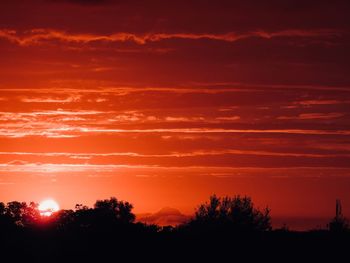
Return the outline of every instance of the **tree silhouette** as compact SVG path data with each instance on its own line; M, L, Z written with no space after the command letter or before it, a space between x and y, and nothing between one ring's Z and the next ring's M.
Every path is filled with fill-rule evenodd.
M26 202L24 202L12 201L14 202L9 202L5 207L3 203L0 206L0 214L2 213L9 218L10 218L13 223L19 226L24 226L35 225L38 221L40 218L40 214L38 210L38 204L31 202L28 206Z
M26 208L26 203L24 202L13 201L8 203L7 204L5 212L6 215L11 218L16 225L21 225L22 223L22 219L24 214L25 206Z
M3 230L3 229L10 230L8 229L12 226L14 226L14 223L11 217L7 214L6 209L6 205L2 202L0 202L0 229Z
M4 215L6 210L5 209L5 204L2 202L0 202L0 216Z
M55 216L54 222L58 228L94 229L103 229L114 228L119 225L131 224L135 221L135 216L132 212L133 206L128 202L120 201L114 197L109 198L111 199L99 200L96 201L93 208L90 208L86 206L78 203L75 207L75 211L71 210L62 210L56 213Z
M249 197L243 197L237 196L220 198L215 195L210 197L209 203L201 204L197 210L196 209L195 217L190 223L190 225L197 226L221 228L229 228L236 231L264 231L271 230L271 224L270 211L267 207L263 211L257 210Z
M260 210L254 206L251 198L238 196L228 197L219 197L212 195L208 202L201 204L197 209L193 219L189 222L177 227L161 227L157 225L148 225L135 221L135 216L132 212L133 207L130 203L113 198L97 200L92 208L79 204L72 210L61 210L49 216L40 216L36 203L15 202L0 203L0 246L2 250L2 260L7 254L11 257L23 256L19 262L32 261L39 259L57 259L53 262L64 262L70 259L80 262L102 261L111 262L124 256L129 261L136 261L134 257L141 256L143 261L148 255L153 261L158 254L162 262L171 255L171 259L178 256L175 261L180 261L184 258L193 257L194 261L206 261L211 258L220 262L232 261L232 255L237 262L242 256L242 261L261 260L261 255L265 255L267 251L282 251L283 255L293 255L296 251L303 255L308 252L314 258L321 251L329 251L333 252L346 251L350 240L347 222L341 213L341 208L337 209L336 216L329 225L331 231L321 230L298 233L284 228L271 230L271 220L268 208ZM269 256L274 256L276 252L271 252ZM278 263L282 258L278 257Z
M38 204L34 202L30 202L28 206L27 203L24 208L24 213L22 216L22 224L27 226L28 225L35 225L40 219L40 213L38 209Z
M51 215L49 218L48 223L50 223L56 226L56 228L61 230L64 229L68 229L73 227L75 222L75 211L71 210L59 210Z
M134 222L135 218L135 215L131 212L133 208L132 204L128 203L130 202L118 201L115 197L111 197L110 199L101 200L97 200L94 206L95 210L99 213L103 214L105 216L110 217L121 223L130 223Z

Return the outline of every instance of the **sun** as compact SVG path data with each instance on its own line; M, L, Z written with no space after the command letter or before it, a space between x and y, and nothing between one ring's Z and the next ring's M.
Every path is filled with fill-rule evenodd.
M41 216L50 216L55 212L56 212L60 209L58 204L55 200L51 199L48 199L41 202L40 203L38 207L38 209L40 213Z

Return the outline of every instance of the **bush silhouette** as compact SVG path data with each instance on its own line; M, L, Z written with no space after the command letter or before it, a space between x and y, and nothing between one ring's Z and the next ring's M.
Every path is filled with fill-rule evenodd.
M338 233L341 232L349 231L349 225L347 219L343 216L342 211L342 207L340 199L336 199L336 208L335 210L336 214L335 216L328 225L330 231Z
M209 203L201 204L195 213L195 217L188 223L192 226L198 226L208 228L221 228L230 229L236 231L267 231L272 229L271 224L270 211L267 207L263 211L257 210L249 197L243 197L237 196L220 198L215 195L210 197Z
M331 220L329 224L329 230L336 233L349 231L349 225L348 221L345 217L341 216L340 217L336 217Z

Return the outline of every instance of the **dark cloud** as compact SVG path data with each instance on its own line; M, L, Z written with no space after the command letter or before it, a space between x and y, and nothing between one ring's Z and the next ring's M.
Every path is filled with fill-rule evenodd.
M0 1L0 25L4 25L8 28L18 27L35 28L59 28L63 30L76 31L104 32L111 33L115 31L134 32L161 31L159 32L223 33L231 31L246 31L257 30L276 31L293 28L300 29L336 28L345 30L350 28L350 21L348 17L350 10L350 1L344 1L262 1L206 1L192 0L166 1L152 0L148 1L100 0L44 0L22 1L15 0L11 1ZM94 12L90 12L94 8Z
M120 1L112 0L49 0L50 2L63 3L68 3L82 5L101 5L115 3L119 2Z

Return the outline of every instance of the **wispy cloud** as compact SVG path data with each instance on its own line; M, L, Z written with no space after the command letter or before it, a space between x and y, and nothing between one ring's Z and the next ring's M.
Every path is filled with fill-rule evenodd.
M94 173L95 177L105 176L105 173L116 173L128 170L131 176L134 173L139 174L141 170L144 172L149 171L153 173L156 171L159 173L170 172L174 172L177 177L179 172L185 172L189 174L195 174L208 175L212 176L212 173L226 173L230 172L231 174L244 173L252 176L272 174L279 175L289 172L291 177L307 177L316 174L320 175L320 171L336 172L338 176L350 176L349 169L350 168L326 166L315 166L311 167L303 166L285 167L281 166L277 167L248 167L214 166L206 165L194 166L172 166L150 165L130 165L108 164L75 164L61 163L57 164L51 163L38 163L26 162L21 164L11 163L0 163L0 172L7 173L26 173L47 174L51 175L55 173L71 174L74 173ZM323 176L328 177L325 173ZM303 174L299 172L303 170Z
M29 97L22 96L21 99L24 102L29 99L37 100L39 102L42 98L43 100L50 99L56 99L52 97L47 97L47 93L56 95L63 96L67 94L75 94L73 95L62 99L63 100L71 100L73 101L79 99L83 95L97 95L95 94L104 95L123 96L135 93L157 92L162 93L191 94L211 94L230 93L239 92L248 93L261 91L261 89L249 88L243 88L238 84L225 88L207 88L193 87L195 88L187 87L149 87L113 86L103 86L96 84L99 88L83 88L85 89L77 88L39 88L35 89L15 88L10 89L4 88L0 89L1 92L14 93L20 93L24 94L26 93L37 94L37 96L33 96ZM78 84L70 84L70 86L75 85L80 85ZM103 96L99 99L105 99ZM60 98L57 99L61 100L61 96Z
M228 155L244 155L267 156L294 157L324 158L350 157L350 153L324 154L319 153L287 152L266 151L260 150L253 150L231 149L227 149L223 150L198 150L190 152L174 152L162 154L146 154L134 152L120 152L98 153L85 153L63 152L0 152L0 156L12 156L16 157L25 156L50 157L66 157L74 159L91 159L95 157L118 157L122 156L133 157L147 157L151 158L155 157L160 158L177 157L175 158L184 157L209 156Z
M339 91L349 93L350 87L346 86L333 86L311 85L287 85L265 84L251 84L234 82L214 83L199 83L193 82L185 83L175 87L159 86L135 86L115 84L111 83L95 82L93 80L87 81L81 79L74 81L65 81L61 80L56 83L52 83L52 88L14 88L0 87L0 92L11 94L22 94L21 98L41 98L39 97L47 98L47 94L52 94L51 98L67 98L67 94L72 94L70 97L99 94L102 99L106 99L106 96L123 96L131 94L144 93L148 92L150 93L157 92L161 93L190 94L209 94L232 93L240 92L243 93L251 93L271 91L271 92L282 91L319 91ZM312 104L317 105L328 105L345 103L349 103L350 100L330 99L325 99L321 100L315 99L308 99L310 100L291 101L292 106ZM78 88L85 85L85 88ZM2 96L7 101L7 97Z
M292 119L301 120L315 120L319 119L324 120L334 119L342 117L346 114L342 113L332 112L334 113L304 113L300 114L297 116L281 116L276 119L285 120L294 120Z
M299 134L322 135L350 135L350 130L317 130L295 129L234 129L212 128L180 128L168 129L164 128L156 129L99 129L79 128L79 131L83 133L269 133L292 134Z
M204 40L203 39L228 42L235 42L243 39L252 38L272 39L278 37L290 37L313 38L325 37L330 38L336 37L343 34L338 30L325 29L311 30L305 30L293 29L271 32L262 30L243 33L231 32L222 34L204 33L153 33L137 34L125 32L120 32L108 35L88 34L71 33L50 29L34 29L20 33L14 30L2 29L0 32L0 37L23 46L30 45L43 44L50 40L62 41L66 42L75 43L111 42L132 42L140 45L144 45L151 42L156 42L169 39Z
M217 117L216 120L221 121L236 121L241 119L240 116L225 116L223 117Z
M146 165L148 166L138 165L125 165L105 164L101 165L87 164L68 164L62 163L58 164L46 163L32 163L29 162L21 164L8 163L0 164L0 172L26 172L47 173L51 173L74 172L85 172L89 171L89 172L93 171L98 172L114 172L120 169L126 168L131 169L146 168L150 169L151 168L155 168L158 166Z
M222 134L226 133L259 134L293 134L316 135L350 135L350 130L322 130L300 129L235 129L213 128L175 128L133 129L124 129L104 128L62 125L57 124L34 129L32 127L4 128L0 128L0 137L15 137L38 136L57 138L63 138L78 137L89 134L117 134L134 133L163 134L171 133L196 134Z
M319 99L321 100L304 100L293 103L295 104L299 104L304 106L319 105L333 105L346 103L346 104L350 103L350 101L336 100L325 100Z
M79 95L75 95L73 96L69 96L64 98L54 97L24 97L20 99L21 102L30 103L68 103L77 102L81 100L81 96Z
M105 113L104 111L88 110L71 110L65 109L67 110L60 109L56 109L58 110L41 110L29 112L0 112L0 116L1 115L10 119L13 117L14 119L19 118L31 116L48 116L67 115L75 115L73 116L80 115L95 115L103 113Z

